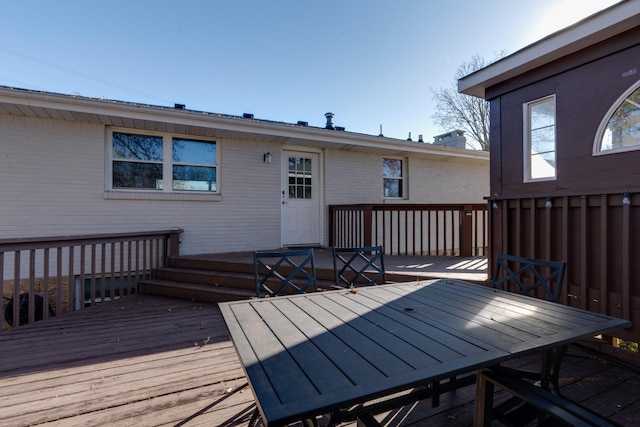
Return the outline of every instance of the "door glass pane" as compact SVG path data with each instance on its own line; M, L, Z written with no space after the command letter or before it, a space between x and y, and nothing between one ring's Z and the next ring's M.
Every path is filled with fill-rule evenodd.
M312 158L294 157L289 157L289 198L298 199L312 199Z

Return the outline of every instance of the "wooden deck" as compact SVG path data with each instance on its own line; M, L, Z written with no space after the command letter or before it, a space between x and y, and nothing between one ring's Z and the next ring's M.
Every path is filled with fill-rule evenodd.
M0 334L0 426L246 426L254 407L253 399L217 305L148 295L132 295L121 299ZM562 389L566 396L579 401L625 425L640 425L640 375L615 367L573 350L566 359ZM439 407L432 409L424 402L379 416L389 426L472 426L474 387L469 387L443 396ZM532 362L522 359L521 364ZM353 427L355 423L342 424Z

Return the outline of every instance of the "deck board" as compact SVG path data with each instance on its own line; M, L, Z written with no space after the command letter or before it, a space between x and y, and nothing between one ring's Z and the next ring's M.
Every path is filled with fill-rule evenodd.
M96 426L152 426L157 427L246 426L256 405L217 305L146 295L132 295L119 300L0 333L0 426ZM640 425L640 396L628 391L638 389L640 377L580 354L569 354L563 369L562 392L627 425ZM392 426L472 426L474 390L472 386L442 396L440 407L434 408L424 402L379 415L378 419ZM354 427L356 423L344 423L340 427Z

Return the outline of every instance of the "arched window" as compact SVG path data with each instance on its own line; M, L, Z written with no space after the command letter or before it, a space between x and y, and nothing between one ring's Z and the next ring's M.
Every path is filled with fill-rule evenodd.
M640 81L638 81L623 94L613 105L605 116L598 129L594 144L594 154L606 154L640 149Z

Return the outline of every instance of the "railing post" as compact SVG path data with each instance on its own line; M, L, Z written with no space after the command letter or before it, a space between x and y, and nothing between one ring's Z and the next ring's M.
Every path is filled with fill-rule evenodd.
M180 235L184 229L178 228L173 228L170 233L169 238L169 244L167 256L170 257L179 257Z
M464 205L462 210L460 213L460 227L459 236L460 240L459 244L460 250L460 256L467 257L473 256L472 240L473 224L473 207L469 205Z
M364 246L372 246L372 235L373 213L373 206L368 204L363 206L363 234Z

